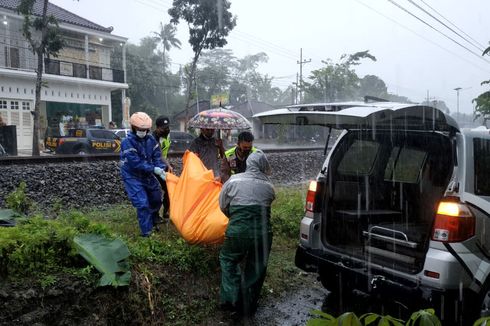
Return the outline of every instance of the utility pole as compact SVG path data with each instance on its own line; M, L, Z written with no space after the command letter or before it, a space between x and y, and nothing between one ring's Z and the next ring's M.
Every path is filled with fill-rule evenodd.
M302 49L301 47L300 50L300 60L296 63L300 65L299 82L299 101L302 102L303 98L303 80L302 69L304 64L311 62L311 59L305 60L303 60Z
M461 86L453 89L457 92L457 119L459 119L459 94L460 90L462 90Z

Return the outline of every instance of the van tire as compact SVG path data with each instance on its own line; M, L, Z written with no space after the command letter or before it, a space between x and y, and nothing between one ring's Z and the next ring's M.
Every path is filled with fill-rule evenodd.
M84 146L79 146L74 149L73 154L80 155L85 155L89 154L89 153L88 149Z

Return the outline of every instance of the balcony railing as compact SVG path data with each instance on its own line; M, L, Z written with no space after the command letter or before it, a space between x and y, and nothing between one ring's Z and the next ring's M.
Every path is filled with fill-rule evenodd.
M87 66L83 64L76 63L59 60L45 59L45 73L50 74L82 78L87 78ZM124 71L122 70L113 69L90 65L89 64L88 75L90 79L107 81L120 83L124 83Z

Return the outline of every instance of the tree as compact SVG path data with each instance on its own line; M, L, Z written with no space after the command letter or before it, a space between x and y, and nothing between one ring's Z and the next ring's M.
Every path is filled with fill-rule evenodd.
M168 81L166 74L167 62L166 57L166 53L173 47L180 49L181 44L180 40L177 39L175 35L176 31L176 27L171 24L164 24L160 23L160 32L153 32L155 40L161 43L162 47L162 69L164 81L167 85ZM168 106L167 89L165 86L163 89L163 97L165 104L165 108L167 112L169 111Z
M199 97L208 99L212 96L220 93L227 92L231 83L232 75L236 69L237 63L236 59L233 55L232 50L226 49L214 49L202 53L196 72L195 79L198 87Z
M476 98L471 101L476 104L475 105L475 111L474 120L475 120L481 117L483 118L483 125L486 125L486 121L490 118L490 91L488 91L481 94Z
M189 29L189 43L193 49L194 55L188 74L187 83L186 118L188 120L189 106L191 99L196 68L201 52L205 49L213 49L218 47L222 47L227 44L226 37L236 24L236 17L233 17L229 10L230 6L230 2L226 0L174 0L172 7L167 11L172 18L170 23L178 24L181 19L187 22Z
M17 11L24 16L22 31L24 36L28 42L32 51L37 57L35 96L35 103L33 115L34 120L33 129L33 137L32 156L39 156L39 135L40 117L41 89L43 82L42 78L43 72L44 56L52 56L56 57L58 53L64 46L64 42L59 32L58 23L55 17L47 14L48 0L43 0L42 16L33 18L33 7L37 0L21 0L19 5Z
M473 103L475 103L475 107L474 120L475 120L481 117L483 118L483 125L486 125L486 121L490 118L490 91L486 91L478 96L478 97L472 100ZM490 53L490 47L486 48L482 54L482 56L489 55ZM490 80L482 81L481 85L490 84Z
M171 24L164 24L160 23L160 32L153 32L155 40L161 43L162 47L162 55L163 69L165 70L167 64L165 54L173 47L180 49L181 45L180 40L176 38L175 33L176 35L176 27Z
M304 82L305 92L305 98L307 102L313 102L320 101L329 102L343 100L351 100L359 96L359 91L361 87L360 80L353 67L360 64L360 59L369 59L376 62L376 58L370 54L368 50L349 55L345 54L341 56L340 63L334 63L329 59L321 62L325 64L323 68L312 71L308 79L312 82Z
M380 98L387 99L388 94L387 87L385 83L382 79L377 76L373 75L367 75L360 79L360 85L359 94L361 97L366 96L372 96Z
M127 79L129 87L128 94L132 101L131 112L144 111L153 117L163 113L167 114L171 114L170 110L164 112L162 109L168 100L168 107L181 107L183 100L180 94L180 80L179 76L171 73L166 73L165 76L160 68L162 61L162 57L156 53L157 45L157 41L152 37L146 37L140 40L140 45L127 44ZM163 99L161 94L163 88L166 92L168 99Z

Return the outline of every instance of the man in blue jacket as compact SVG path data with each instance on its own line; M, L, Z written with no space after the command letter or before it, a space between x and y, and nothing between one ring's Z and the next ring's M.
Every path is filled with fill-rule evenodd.
M161 159L161 152L159 144L149 132L152 125L152 120L145 112L135 112L130 119L131 131L121 144L121 173L128 196L132 204L137 210L137 215L142 237L146 237L150 235L154 226L159 219L159 210L162 204L161 197L162 199L161 189L155 175L164 180L166 166Z

